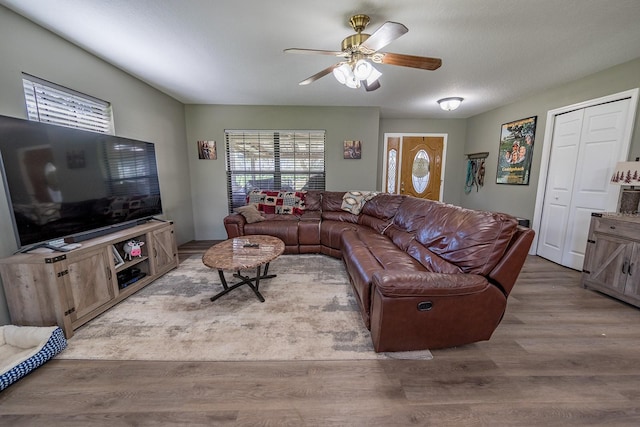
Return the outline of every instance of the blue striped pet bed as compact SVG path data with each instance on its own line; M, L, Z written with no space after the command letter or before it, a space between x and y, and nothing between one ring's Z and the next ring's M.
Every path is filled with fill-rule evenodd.
M45 363L66 348L67 344L63 331L58 327L40 327L7 325L0 327L0 392L10 385Z

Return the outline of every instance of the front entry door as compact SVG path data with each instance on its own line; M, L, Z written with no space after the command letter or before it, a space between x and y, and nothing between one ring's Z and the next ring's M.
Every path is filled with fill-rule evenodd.
M425 199L440 200L441 175L442 169L444 142L444 138L439 136L435 137L405 136L402 139L402 154L400 174L400 194L403 194Z

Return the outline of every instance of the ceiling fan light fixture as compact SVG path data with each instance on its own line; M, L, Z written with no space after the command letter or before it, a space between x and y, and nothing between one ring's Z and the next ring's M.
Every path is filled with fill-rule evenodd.
M373 86L373 85L382 75L382 73L378 71L375 67L371 66L371 71L366 79L366 84L369 86Z
M359 79L357 79L351 72L351 74L347 79L345 85L350 88L355 89L360 88L361 84Z
M437 102L440 106L442 110L448 111L452 111L458 108L463 100L463 98L459 97L447 97L449 98L444 98L437 101Z
M333 69L333 74L337 81L342 84L345 84L353 73L351 69L347 63L342 63L341 65Z
M353 68L353 72L355 76L358 80L367 80L371 74L373 70L373 66L369 62L364 59L359 59L355 64Z

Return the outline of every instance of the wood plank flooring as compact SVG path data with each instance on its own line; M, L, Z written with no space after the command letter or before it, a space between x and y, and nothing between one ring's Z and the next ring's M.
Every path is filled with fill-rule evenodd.
M68 360L52 360L0 393L0 425L15 426L171 425L206 426L218 425L275 426L391 426L415 425L436 426L531 426L640 425L640 310L579 286L580 274L532 255L527 261L510 298L505 318L490 341L444 350L433 350L434 359L430 361L230 362L151 362ZM181 258L203 252L213 242L194 242L180 247Z

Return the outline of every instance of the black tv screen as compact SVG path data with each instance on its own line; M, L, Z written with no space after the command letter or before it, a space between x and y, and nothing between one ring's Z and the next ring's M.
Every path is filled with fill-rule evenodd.
M4 183L18 243L21 248L79 235L95 230L130 224L161 214L162 210L154 146L152 143L9 117L0 116L0 154L2 161Z

